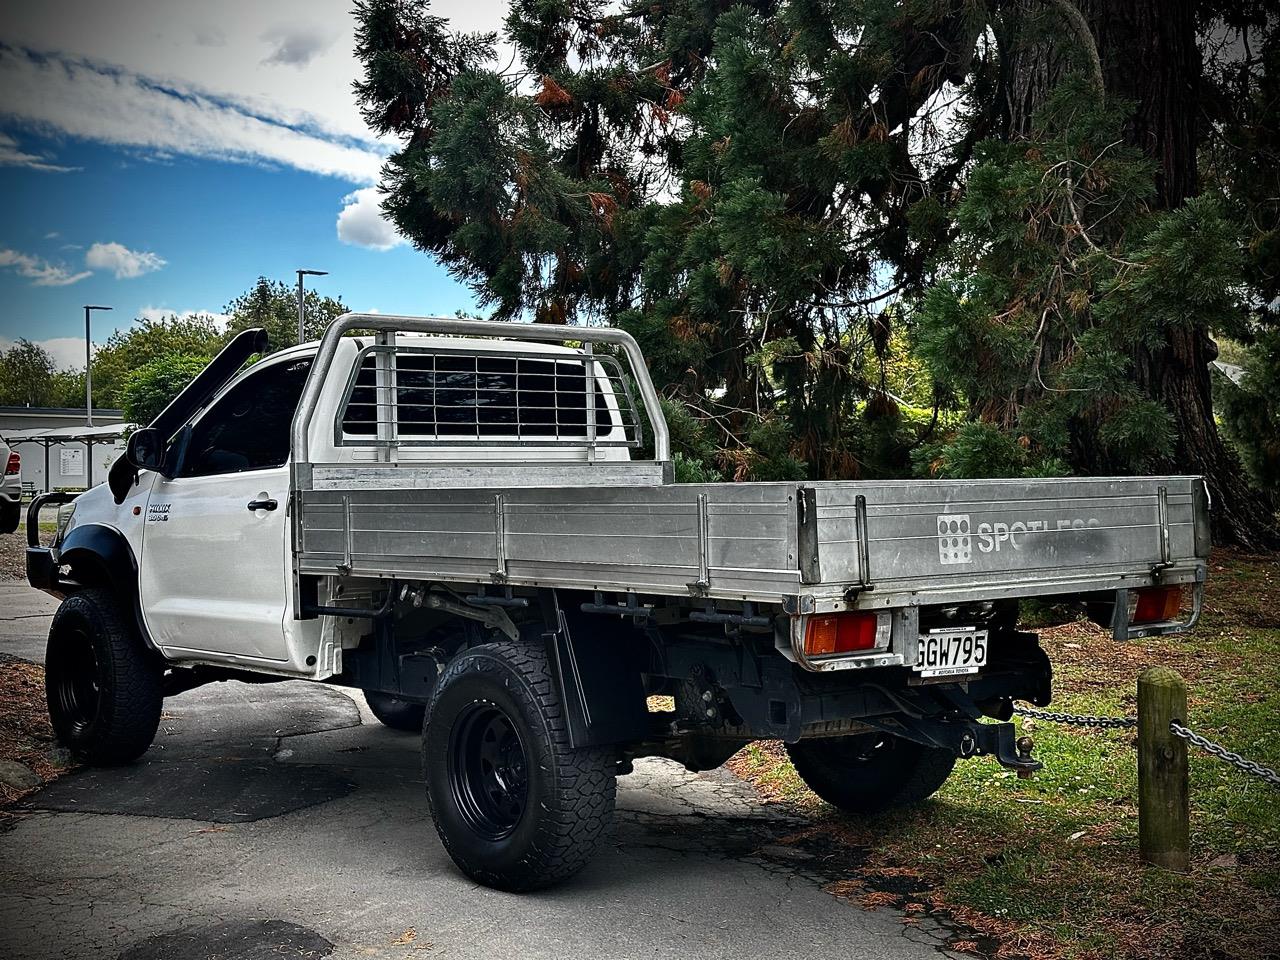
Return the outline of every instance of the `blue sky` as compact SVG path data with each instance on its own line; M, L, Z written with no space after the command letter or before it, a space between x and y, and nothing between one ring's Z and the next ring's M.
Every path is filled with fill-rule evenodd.
M348 90L360 67L351 55L352 27L346 0L206 3L181 0L142 0L109 4L53 0L37 5L7 5L0 17L0 195L7 201L0 234L0 349L22 336L45 344L61 364L83 366L83 303L111 304L113 313L94 315L95 343L139 316L194 312L217 314L260 275L292 281L296 267L328 270L309 284L357 309L412 313L447 313L474 306L473 296L428 255L411 249L380 216L375 189L378 165L395 144L380 141L363 126ZM433 3L461 29L497 29L506 7L502 2Z

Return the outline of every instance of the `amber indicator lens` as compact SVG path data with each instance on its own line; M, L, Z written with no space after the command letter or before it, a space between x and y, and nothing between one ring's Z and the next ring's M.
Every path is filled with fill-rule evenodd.
M1137 600L1132 617L1133 623L1154 623L1177 620L1182 602L1182 587L1179 585L1136 589Z
M876 613L837 613L809 616L806 628L804 649L807 656L813 657L873 649L876 645L880 615Z

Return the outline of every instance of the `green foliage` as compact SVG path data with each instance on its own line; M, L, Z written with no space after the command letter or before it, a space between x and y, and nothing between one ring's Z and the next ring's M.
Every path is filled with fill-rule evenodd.
M1104 3L1082 5L1096 44L1082 43L1060 4L974 4L966 0L706 0L610 5L597 0L512 0L501 31L514 56L504 70L491 66L496 37L453 34L423 0L363 0L357 5L357 54L365 69L355 91L368 121L401 144L384 168L384 210L419 248L432 253L498 318L614 323L639 339L661 390L704 428L699 446L679 447L684 474L708 470L730 478L1106 473L1168 469L1229 473L1209 417L1204 362L1206 329L1248 342L1269 322L1280 284L1275 18L1258 4L1200 8L1202 37L1247 23L1260 51L1248 64L1216 64L1217 46L1195 36L1194 22L1177 19L1178 43L1197 43L1214 96L1186 107L1214 114L1194 135L1207 147L1205 196L1173 210L1196 191L1195 164L1179 153L1174 172L1184 185L1168 197L1168 130L1183 128L1156 109L1185 65L1171 60L1154 84L1135 83L1119 37L1152 28L1112 16ZM1103 62L1103 94L1091 69L1094 46Z
M661 399L663 414L668 426L678 482L712 482L724 479L715 466L719 450L711 437L707 419L699 417L685 404L677 400Z
M231 301L224 310L230 317L227 326L227 336L233 335L246 329L261 327L267 330L269 350L274 352L297 344L297 301L296 288L282 281L259 277L253 288ZM318 340L330 322L350 310L340 300L318 294L315 290L305 289L305 331L307 340ZM180 346L174 346L176 350L185 350Z
M1245 374L1238 386L1223 374L1216 377L1214 385L1218 411L1225 431L1235 444L1252 479L1280 506L1280 329L1263 333L1244 357Z
M150 423L208 364L208 356L176 352L161 355L147 362L129 374L122 392L122 407L126 421L142 425Z
M710 483L719 482L723 479L718 472L700 461L689 458L683 451L674 451L672 458L675 483Z
M112 333L92 357L94 407L124 407L129 420L146 423L222 348L229 336L252 327L266 327L272 351L296 343L296 293L292 286L260 277L253 287L232 301L225 310L231 316L225 331L211 316L201 315L142 318ZM56 369L51 357L41 346L22 340L0 355L0 405L62 406L79 407L84 405L85 376L82 371ZM349 310L340 300L306 291L308 338L317 340L329 322Z
M210 317L199 315L183 317L172 316L155 319L140 318L113 333L95 354L93 360L93 383L95 404L104 407L120 407L124 400L124 391L130 375L152 361L170 354L177 353L210 358L220 349L225 336Z
M1132 358L1142 349L1158 349L1174 328L1240 330L1245 315L1237 294L1241 273L1238 235L1216 198L1201 196L1172 211L1156 213L1147 205L1155 187L1150 162L1122 142L1123 106L1100 106L1077 83L1065 85L1038 114L1034 143L989 142L977 148L978 163L954 215L961 232L945 276L924 295L915 316L921 351L937 380L949 384L980 424L958 434L937 460L944 475L1017 475L1067 467L1094 473L1129 473L1155 470L1172 456L1178 438L1170 411L1138 385ZM998 450L994 431L1004 434Z
M85 402L85 374L81 370L63 369L55 372L50 379L50 389L49 405L55 407L82 407Z
M915 439L904 430L881 429L876 445L860 441L873 382L886 380L874 343L901 321L877 296L895 272L919 269L922 245L941 230L939 206L919 205L914 249L889 223L908 202L895 191L919 175L906 153L906 121L946 82L945 49L973 44L981 28L964 3L777 4L755 0L734 6L691 0L618 8L586 0L514 0L503 27L517 61L506 74L485 67L493 38L455 35L419 1L368 0L357 5L357 54L366 68L356 91L370 124L403 142L384 169L385 210L404 234L470 284L495 317L558 321L602 319L630 330L643 345L657 383L709 425L715 456L688 455L708 468L734 477L858 476L885 470L861 461L872 448L901 463ZM919 367L909 377L928 403L932 392ZM912 21L911 39L903 42L902 18Z
M55 370L53 359L43 347L21 338L16 344L0 354L0 405L25 406L51 406L55 396L53 381Z
M920 471L930 476L941 479L967 479L1027 476L1029 465L1028 452L1006 431L993 424L978 422L970 422L960 425L946 443L922 448L917 457Z

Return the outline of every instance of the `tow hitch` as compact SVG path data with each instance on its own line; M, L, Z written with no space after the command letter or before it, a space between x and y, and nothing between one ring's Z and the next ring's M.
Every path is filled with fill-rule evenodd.
M1015 739L1015 726L1010 723L985 724L972 722L970 732L966 732L961 739L959 755L963 757L992 754L1002 766L1015 770L1020 778L1027 779L1036 771L1042 769L1043 764L1032 757L1033 743L1030 737L1023 736Z
M1016 729L1013 723L982 723L975 720L943 720L903 716L895 718L864 719L865 724L926 745L952 750L960 758L991 755L1003 766L1016 771L1020 778L1027 779L1044 765L1032 757L1034 745L1030 737L1015 737Z

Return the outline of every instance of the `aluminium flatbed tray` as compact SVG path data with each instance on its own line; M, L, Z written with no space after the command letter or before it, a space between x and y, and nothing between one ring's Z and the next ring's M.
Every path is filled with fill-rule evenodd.
M586 463L565 468L552 484L533 475L522 486L509 470L458 478L415 463L354 466L313 464L295 494L295 558L299 574L412 578L454 583L493 583L781 604L793 612L907 606L1015 596L1050 595L1202 580L1208 540L1204 486L1199 477L679 484L625 482L619 470Z

